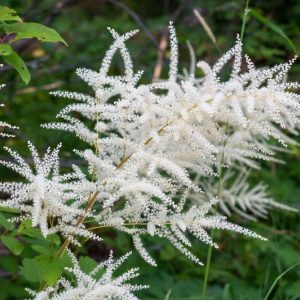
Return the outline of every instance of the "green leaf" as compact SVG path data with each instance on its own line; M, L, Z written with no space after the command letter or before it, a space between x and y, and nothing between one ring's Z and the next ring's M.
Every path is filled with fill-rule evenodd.
M279 280L287 273L294 268L300 265L300 263L297 263L295 264L289 268L287 269L276 278L273 283L265 297L264 296L263 300L268 300L270 295L271 295L271 293L274 288Z
M41 245L32 245L31 248L37 252L41 254L48 255L50 254L50 251L49 247L48 247Z
M262 15L258 10L251 8L248 13L263 24L276 33L286 40L286 41L296 54L297 52L296 48L294 44L287 36L284 32L282 32L284 31L271 21Z
M17 233L23 235L33 238L42 238L42 236L40 231L38 228L34 228L32 227L32 223L30 219L23 220L19 227Z
M1 296L3 298L0 298L1 300L6 299L7 299L9 294L9 290L6 288L9 286L10 282L9 280L5 278L1 278L0 284Z
M22 262L23 266L21 267L21 271L24 277L27 281L34 282L41 282L41 273L38 265L34 258L24 258Z
M28 281L37 282L46 282L48 286L54 285L61 276L64 270L64 267L69 264L65 258L54 258L46 254L42 254L33 258L25 258L23 261L23 267L20 268L24 276Z
M10 55L12 51L12 47L8 44L4 43L0 43L0 54L1 56L5 56Z
M53 245L59 246L61 243L60 237L56 234L49 234L46 239L51 243L49 244L55 244Z
M87 256L81 256L79 259L79 264L82 271L87 274L89 273L97 266L97 262L91 258Z
M14 224L8 221L7 220L5 216L0 212L0 225L3 227L7 230L13 230L14 228Z
M16 69L22 79L27 85L30 80L30 74L26 65L23 60L16 52L12 50L11 54L6 56L3 56L4 61L11 66Z
M50 257L47 255L40 255L35 258L35 260L37 264L40 271L42 280L44 281L50 286L56 283L57 281L61 276L64 268L61 262L61 259L54 259Z
M6 33L11 34L13 33L17 35L16 36L14 40L17 40L29 38L36 38L41 41L44 42L61 42L65 44L67 47L67 45L66 41L62 38L58 32L51 28L41 24L36 23L32 23L22 22L23 23L5 24L0 25L0 27L2 27Z
M22 21L22 20L18 15L16 11L8 7L6 7L0 6L0 20L3 21Z
M2 241L11 252L15 255L20 255L24 248L24 244L23 244L19 241L16 239L12 237L6 236L2 236L1 239Z
M292 296L299 296L300 294L300 280L296 280L296 282L289 282L290 284L288 288L286 288L286 291L287 295ZM295 298L290 299L290 300L294 299L298 299L299 300L299 297Z
M19 267L18 260L15 256L7 255L3 256L0 256L0 266L5 270L12 273L17 273L19 271Z
M231 284L226 284L224 289L223 291L222 300L228 300L233 299L231 292L230 285Z
M16 213L18 213L19 215L20 211L20 210L12 208L4 207L0 207L0 212Z

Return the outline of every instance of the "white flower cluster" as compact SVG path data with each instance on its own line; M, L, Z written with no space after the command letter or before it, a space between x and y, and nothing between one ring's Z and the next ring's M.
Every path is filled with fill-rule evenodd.
M168 79L148 84L138 84L143 71L134 72L132 60L125 42L138 31L134 31L121 35L109 28L114 40L103 59L99 72L80 68L76 73L95 91L95 96L65 91L59 91L51 94L77 101L66 106L58 115L62 122L45 124L44 127L72 132L90 145L90 149L76 152L88 161L91 173L95 174L99 193L96 199L102 208L96 213L96 221L101 226L112 226L131 235L135 246L144 259L152 265L156 264L143 246L141 235L149 234L167 238L175 247L195 261L201 263L187 248L191 245L186 236L187 231L207 244L213 244L205 230L207 228L219 228L233 230L256 237L261 237L226 221L225 216L210 216L210 208L215 202L216 190L212 192L204 183L207 179L215 176L223 156L225 164L233 168L258 167L257 159L271 159L278 147L270 143L270 138L275 138L283 145L295 142L284 133L296 133L299 125L299 96L290 90L299 86L295 83L284 83L283 80L293 61L267 69L257 69L246 55L247 71L242 72L242 45L239 39L234 47L222 56L212 68L205 61L196 64L205 76L197 79L193 73L178 81L178 48L175 29L170 23L170 67ZM265 215L268 208L275 205L275 201L267 200L265 192L248 189L247 181L238 179L235 191L229 189L223 192L229 196L219 197L222 210L230 216L230 210L239 211L239 207L248 201L243 215L251 217ZM115 76L108 74L112 59L119 50L124 63L124 75ZM233 58L233 66L230 77L226 81L221 80L221 70ZM246 184L248 195L240 201L225 200L241 194L237 187ZM192 200L198 195L200 201ZM252 201L251 193L256 195ZM202 201L204 195L208 201ZM284 209L284 205L276 205Z
M204 101L210 103L206 108L207 112L210 117L212 122L217 122L218 125L226 124L226 139L225 156L226 160L230 165L240 163L245 164L251 167L256 167L258 164L248 158L271 159L278 147L270 144L270 138L274 138L284 146L288 144L297 144L285 133L296 134L299 128L300 106L299 102L300 96L292 91L300 87L299 83L286 83L284 81L289 70L295 59L292 60L285 64L277 65L271 68L256 69L253 63L248 56L245 56L247 67L247 71L242 73L242 44L238 38L236 45L219 59L219 61L212 68L203 61L196 65L201 68L205 75L203 79L198 85L197 91ZM233 67L229 80L222 82L220 72L231 58L234 58Z
M114 261L111 254L108 260L101 263L88 274L84 273L81 269L79 263L74 255L69 251L73 266L72 268L65 268L74 277L71 281L63 277L59 280L55 286L49 287L43 291L37 292L27 289L28 292L34 297L33 300L95 300L135 300L139 299L132 292L146 288L147 286L129 284L128 281L139 276L138 272L138 268L133 268L122 274L116 277L113 277L113 272L126 260L130 253L125 255L119 259Z
M84 208L85 203L93 188L92 184L85 179L85 176L78 167L73 166L73 172L61 175L59 171L59 152L61 145L52 150L49 147L43 158L39 157L36 148L28 141L28 146L31 152L33 161L34 169L16 152L8 148L5 148L16 162L4 161L0 161L1 164L13 170L24 178L26 182L0 182L0 191L11 196L7 199L0 201L0 206L4 206L19 209L22 213L21 217L15 217L16 222L22 219L31 219L33 227L38 226L45 237L49 234L59 232L76 243L76 241L73 236L78 235L100 240L96 235L86 230L83 226L75 226L80 217L89 215Z
M58 169L58 148L48 151L43 159L39 158L34 147L29 144L34 160L35 171L14 151L8 150L17 163L1 162L27 179L25 183L1 183L0 190L12 196L7 200L3 200L0 205L17 208L32 220L32 225L40 227L44 235L59 231L73 241L73 235L82 235L95 239L94 234L83 226L85 217L91 217L94 227L113 227L132 236L134 246L147 263L157 265L143 245L142 236L148 234L168 239L177 249L197 263L202 264L190 251L191 243L187 235L192 235L208 245L218 247L208 234L207 229L219 229L235 231L251 237L265 239L256 233L232 223L211 208L216 205L229 217L233 211L247 218L265 217L270 207L289 208L272 200L267 194L264 184L253 187L247 183L247 176L238 176L233 185L229 184L232 173L226 171L224 188L220 189L224 165L234 172L245 172L245 168L259 168L258 159L277 161L273 155L288 144L297 144L290 136L299 132L300 96L292 91L300 87L298 83L285 83L286 75L294 60L271 68L256 69L249 57L245 56L247 71L242 71L242 43L238 38L236 45L221 57L212 68L205 61L195 64L204 75L197 79L194 73L183 76L178 75L178 47L175 29L170 22L170 71L167 79L148 84L139 84L143 71L134 72L132 60L125 44L138 31L132 31L123 35L109 28L114 41L106 53L98 72L87 69L78 69L77 74L95 91L93 96L75 92L59 91L51 94L77 101L66 106L57 116L62 121L43 125L49 129L57 129L71 132L89 145L84 151L75 150L78 155L88 162L91 181L75 165L71 174L60 175ZM135 288L122 284L124 280L131 278L135 271L129 271L126 276L114 281L111 277L114 264L108 263L108 272L103 281L96 281L80 271L73 257L74 271L78 284L76 289L63 279L57 286L63 285L67 290L63 292L55 287L37 294L35 299L136 299L130 293ZM124 65L124 74L115 76L109 73L112 59L118 51L121 55ZM233 65L229 78L223 80L222 69L233 59ZM90 203L91 196L95 201L95 208ZM274 144L273 139L278 141L280 146Z

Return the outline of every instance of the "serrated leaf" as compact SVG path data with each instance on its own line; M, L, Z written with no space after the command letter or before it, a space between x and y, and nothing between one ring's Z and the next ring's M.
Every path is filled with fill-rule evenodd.
M0 6L0 20L3 21L22 21L22 20L18 15L16 11L8 7Z
M3 56L3 60L8 64L12 66L12 67L16 69L22 79L27 85L30 80L30 74L26 65L23 60L16 52L12 50L11 54L6 56Z
M287 36L280 27L279 27L271 21L262 15L258 10L251 8L248 13L260 22L279 35L284 39L286 40L286 41L293 50L296 54L297 52L296 48L294 44Z
M20 231L20 234L33 238L42 238L42 236L40 230L36 228L26 228L28 229L24 229L21 233Z
M32 224L30 219L23 220L19 227L17 233L23 235L33 238L42 238L42 235L39 229L38 228L34 228L33 229Z
M82 271L87 274L89 273L97 266L97 262L93 259L87 256L81 256L79 259L79 264Z
M24 244L23 244L19 241L16 239L12 237L6 236L2 236L1 239L5 246L15 255L20 255L24 248Z
M4 43L0 43L0 54L1 56L5 56L10 55L12 51L12 47L8 44Z
M22 262L23 266L21 267L21 271L24 277L27 281L34 282L41 282L41 273L38 265L34 258L24 258Z
M13 230L14 228L14 224L8 221L7 220L5 216L0 212L0 225L4 227L7 230Z
M44 281L50 286L56 283L57 281L61 276L64 268L61 262L61 259L56 259L52 258L47 255L40 255L35 258L35 260L37 264L40 271L42 281Z
M48 255L49 255L50 251L49 247L47 247L43 245L32 245L31 248L37 252L41 254Z
M61 241L58 235L56 234L49 234L46 239L51 243L57 246L59 246L61 243Z
M46 254L42 254L37 256L33 258L25 258L23 261L23 266L20 268L24 276L28 281L37 282L46 282L50 286L54 285L61 276L63 272L65 267L70 264L68 260L65 257L61 258L54 258Z
M31 23L23 22L19 23L9 24L4 24L0 25L8 35L13 33L17 35L16 36L13 40L17 40L29 38L36 38L41 41L44 42L61 42L65 44L67 46L66 42L61 36L58 32L51 28L42 24L36 23Z

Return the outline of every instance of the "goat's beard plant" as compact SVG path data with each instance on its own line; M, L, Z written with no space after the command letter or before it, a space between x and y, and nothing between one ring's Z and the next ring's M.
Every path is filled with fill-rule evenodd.
M269 209L275 207L289 210L293 209L275 201L268 196L265 185L252 186L246 181L250 168L259 168L259 159L276 161L274 153L289 144L297 144L289 137L298 132L300 109L299 96L292 91L299 88L299 83L285 83L286 75L293 61L270 68L256 69L249 57L245 56L247 69L242 73L242 44L238 37L235 46L222 56L212 68L206 63L201 61L197 65L204 75L197 79L194 74L196 66L192 65L190 74L184 76L178 75L178 46L174 27L170 22L170 65L168 79L148 84L138 84L143 72L134 73L132 61L125 42L138 32L134 31L121 35L109 28L114 40L104 57L99 72L86 69L78 69L76 74L94 90L93 96L67 91L59 91L51 94L77 101L66 106L58 115L62 122L44 124L45 128L69 131L88 144L85 150L74 150L89 165L88 176L74 165L71 173L61 175L59 171L59 147L49 151L41 159L33 145L29 143L34 163L33 169L13 150L7 149L16 162L1 162L25 178L25 182L3 182L0 186L1 191L10 194L9 198L1 201L1 205L17 209L22 213L15 221L30 218L33 226L39 227L44 236L53 233L60 233L66 239L56 256L61 256L71 243L79 245L78 237L101 240L92 230L111 227L124 232L132 237L134 247L145 261L154 266L158 265L143 245L143 236L150 235L168 239L178 250L198 264L203 264L189 249L192 245L187 235L192 235L209 246L217 247L207 231L211 229L231 230L255 238L266 240L262 236L238 225L229 222L225 216L235 212L248 219L266 216ZM44 286L42 292L29 291L35 299L136 299L134 291L146 287L122 283L137 275L137 270L133 269L116 278L112 277L113 270L125 259L113 262L112 257L89 274L82 273L73 254L69 251L74 267L70 271L76 276L75 285L62 277L53 288ZM110 63L118 50L124 62L124 75L116 76L109 75ZM232 58L234 65L227 81L221 81L220 72ZM103 276L94 277L100 268L108 268ZM235 182L230 184L232 177L236 177Z

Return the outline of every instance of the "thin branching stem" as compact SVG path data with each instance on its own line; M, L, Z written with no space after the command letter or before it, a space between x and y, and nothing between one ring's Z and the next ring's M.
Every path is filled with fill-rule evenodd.
M249 13L249 0L246 0L246 6L244 12L241 31L240 37L242 42L243 40L245 30L246 20L247 20L247 16Z
M129 226L127 227L134 226L147 226L148 224L149 223L139 222L132 222L128 223L120 224L123 226ZM116 225L110 224L106 225L104 225L96 226L88 228L89 231L99 229L109 228L116 227ZM173 222L167 222L160 224L161 225L175 225L175 223Z

